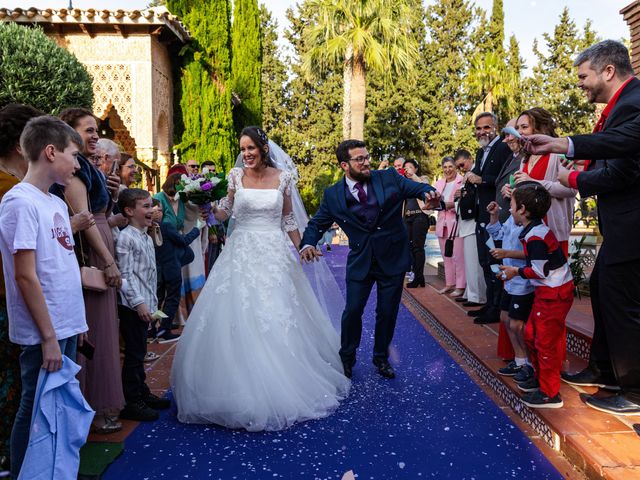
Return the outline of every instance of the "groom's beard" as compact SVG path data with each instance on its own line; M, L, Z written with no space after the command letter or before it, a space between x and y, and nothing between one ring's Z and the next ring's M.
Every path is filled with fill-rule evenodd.
M363 183L369 182L371 174L369 169L365 172L361 172L354 170L349 164L349 176L354 180L358 182L365 182Z

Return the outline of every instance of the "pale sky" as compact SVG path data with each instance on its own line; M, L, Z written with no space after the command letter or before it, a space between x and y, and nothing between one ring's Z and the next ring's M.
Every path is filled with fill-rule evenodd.
M587 19L591 19L594 29L600 37L614 39L629 38L629 30L619 11L634 0L504 0L505 20L505 32L507 39L511 34L515 34L520 44L521 52L529 68L535 63L532 47L534 38L538 38L542 45L542 32L552 32L565 5L569 8L570 14L581 30ZM125 10L142 9L148 4L150 0L72 0L75 8L116 9L121 8ZM69 4L69 0L0 0L0 7L12 8L19 7L26 9L33 6L37 8L62 8ZM277 19L281 28L287 25L285 14L286 9L296 4L296 0L258 0L269 8ZM492 0L475 0L475 4L489 13L491 9ZM435 0L424 0L427 5L435 3Z

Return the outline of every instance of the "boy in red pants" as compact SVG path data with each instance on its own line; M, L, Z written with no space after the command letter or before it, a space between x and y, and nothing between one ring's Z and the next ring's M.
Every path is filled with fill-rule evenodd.
M522 399L525 404L532 408L559 408L564 405L559 393L561 367L565 357L566 341L565 320L573 302L573 281L567 260L554 234L545 224L543 220L551 204L551 196L542 185L527 183L513 190L511 201L511 213L516 224L524 227L519 237L522 242L526 259L526 266L518 268L507 266L500 266L502 278L511 279L517 275L530 280L535 289L533 307L525 328L524 335L536 376L517 386L526 393Z

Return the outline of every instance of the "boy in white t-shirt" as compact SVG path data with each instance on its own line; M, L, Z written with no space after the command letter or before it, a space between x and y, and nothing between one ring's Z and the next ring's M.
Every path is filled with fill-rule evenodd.
M75 361L78 334L82 337L87 330L79 269L74 250L72 232L67 208L64 202L47 191L54 182L66 186L79 166L76 156L83 143L78 133L59 119L46 115L29 120L19 140L22 153L29 162L28 171L23 181L7 192L0 203L0 251L3 257L3 267L5 279L10 340L21 346L20 365L22 388L20 406L14 422L11 439L11 473L17 479L27 447L37 380L41 367L51 372L61 369L63 354Z

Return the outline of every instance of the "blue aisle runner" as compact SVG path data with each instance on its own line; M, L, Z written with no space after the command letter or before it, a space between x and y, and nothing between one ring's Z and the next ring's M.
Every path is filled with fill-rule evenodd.
M286 431L266 433L250 433L211 426L184 425L177 422L175 409L164 412L158 422L140 425L126 441L124 454L108 469L103 478L109 480L206 478L247 480L286 479L340 479L345 472L352 469L358 479L493 479L515 478L521 480L562 479L561 475L532 443L482 391L425 330L405 307L401 306L394 342L394 361L399 378L389 381L378 376L370 362L375 300L365 311L363 342L355 369L352 393L335 414L327 418L297 425ZM343 289L347 247L337 247L326 256ZM205 374L206 365L193 365Z

